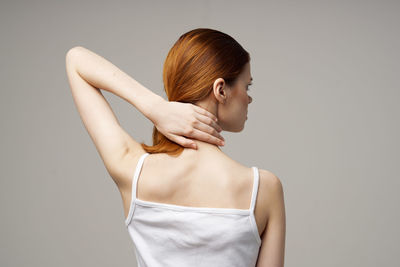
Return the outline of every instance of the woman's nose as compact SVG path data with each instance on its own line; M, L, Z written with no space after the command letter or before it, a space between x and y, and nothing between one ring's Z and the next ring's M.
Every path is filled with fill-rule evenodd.
M249 103L253 102L252 101L252 97L250 96L249 96Z

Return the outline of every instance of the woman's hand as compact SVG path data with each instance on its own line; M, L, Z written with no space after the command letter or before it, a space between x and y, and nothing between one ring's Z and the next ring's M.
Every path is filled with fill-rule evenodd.
M193 104L173 101L167 101L163 100L157 108L157 112L153 112L151 119L157 129L165 136L169 139L187 148L197 148L195 143L188 138L196 139L221 146L224 145L224 138L218 133L223 130L217 123L217 119L213 114L202 108Z

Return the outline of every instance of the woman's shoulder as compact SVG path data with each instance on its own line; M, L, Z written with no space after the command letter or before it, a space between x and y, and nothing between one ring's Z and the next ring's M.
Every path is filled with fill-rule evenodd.
M282 187L282 183L279 177L272 172L268 170L259 168L258 171L259 169L260 187L262 183L264 187L269 187L267 188L275 189L279 187Z
M277 175L270 171L265 169L259 169L259 176L260 180L259 187L259 196L257 197L257 201L260 207L260 209L264 211L268 216L273 209L277 208L275 207L280 207L283 200L284 194L283 186L281 180Z

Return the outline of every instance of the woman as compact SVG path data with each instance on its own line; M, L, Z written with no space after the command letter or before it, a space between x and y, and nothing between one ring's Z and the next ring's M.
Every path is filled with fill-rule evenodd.
M85 126L110 175L120 191L124 207L126 227L135 245L138 266L284 266L285 214L283 187L279 178L269 171L243 165L224 154L218 146L224 143L219 131L241 132L247 117L247 108L252 99L248 94L248 87L251 83L250 60L248 52L230 36L217 30L198 28L183 34L170 50L164 64L163 75L164 88L168 97L167 101L153 93L105 59L83 47L75 47L69 50L66 56L66 67L73 98ZM152 147L138 142L123 130L100 89L109 91L129 102L154 123Z

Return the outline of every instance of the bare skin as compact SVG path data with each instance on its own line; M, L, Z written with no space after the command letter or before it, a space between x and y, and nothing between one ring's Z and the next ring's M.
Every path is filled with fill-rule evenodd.
M199 150L184 149L183 153L176 158L163 153L149 155L145 160L138 180L137 191L137 198L148 201L195 207L231 208L240 209L249 209L253 183L253 170L232 159L215 146L201 141L196 141ZM256 201L255 214L258 230L261 237L268 220L269 198L268 191L276 178L272 173L266 170L260 169L260 183ZM139 155L133 154L126 157L123 164L126 168L124 174L126 183L119 187L124 208L125 219L128 215L132 196L131 189L134 169L139 159Z
M145 153L139 142L123 130L108 103L98 88L111 92L129 102L153 122L164 135L185 147L183 153L176 158L163 153L149 155L145 160L138 182L137 197L143 200L184 206L249 209L253 183L252 169L235 161L222 152L218 146L223 137L218 133L222 130L239 133L244 127L247 117L247 109L252 100L247 91L252 79L250 73L250 63L246 64L236 83L230 88L222 78L215 79L213 90L208 97L195 105L181 103L166 102L106 60L85 48L78 47L70 50L66 57L66 67L73 97L81 118L107 170L117 186L122 198L124 214L126 219L130 207L133 172L140 156ZM283 190L280 180L273 173L259 168L260 180L255 209L255 215L257 226L262 242L257 263L258 267L280 267L284 265L284 256L286 223ZM197 145L197 150L188 148L192 142ZM218 123L213 119L218 118ZM196 138L192 140L186 137Z

